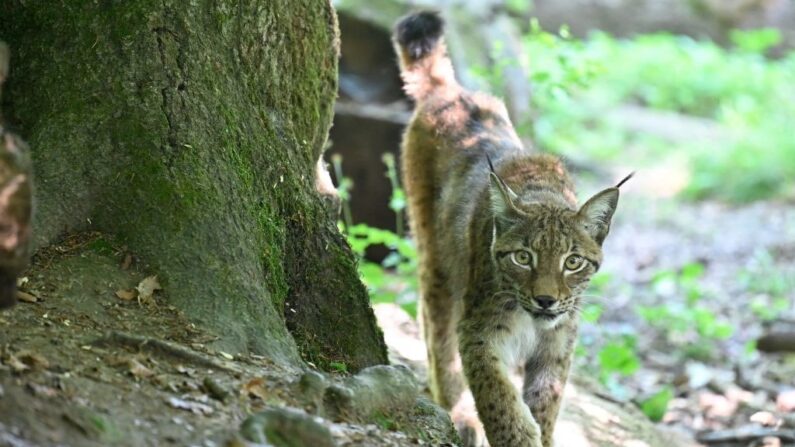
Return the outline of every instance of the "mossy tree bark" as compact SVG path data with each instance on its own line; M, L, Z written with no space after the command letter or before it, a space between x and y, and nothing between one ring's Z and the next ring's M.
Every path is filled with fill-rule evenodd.
M327 0L204 0L187 3L175 0L138 0L83 2L33 2L11 0L0 3L0 37L8 42L14 55L4 104L8 118L31 145L37 182L37 211L34 228L37 248L68 232L95 229L116 235L160 277L169 301L221 337L217 347L232 351L265 353L282 362L298 364L300 353L317 362L342 361L353 369L386 361L385 347L357 274L353 256L326 212L312 180L330 126L337 83L338 36L335 13Z

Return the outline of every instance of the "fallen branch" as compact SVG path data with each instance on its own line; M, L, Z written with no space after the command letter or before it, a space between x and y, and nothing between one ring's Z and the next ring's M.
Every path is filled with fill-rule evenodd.
M787 442L795 442L795 430L780 430L772 428L767 428L755 426L742 426L744 427L701 433L696 436L697 441L707 444L714 444L732 442L741 442L746 443L752 441L769 437L775 437Z
M231 372L238 372L235 368L230 365L223 364L213 359L177 344L158 339L114 331L111 331L104 336L92 342L94 346L106 347L114 345L132 348L141 351L147 351L153 354L163 355L178 359L201 367Z
M795 352L795 332L771 332L764 335L757 340L756 346L759 351L768 353L787 352Z

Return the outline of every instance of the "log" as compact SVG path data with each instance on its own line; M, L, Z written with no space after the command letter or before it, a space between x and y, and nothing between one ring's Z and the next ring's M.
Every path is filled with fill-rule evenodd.
M757 341L756 346L759 351L767 353L795 352L795 332L770 332L760 337Z

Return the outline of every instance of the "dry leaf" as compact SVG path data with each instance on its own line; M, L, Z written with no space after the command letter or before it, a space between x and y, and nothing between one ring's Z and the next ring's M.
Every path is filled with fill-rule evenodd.
M265 380L261 378L254 378L245 384L242 389L243 393L244 394L254 398L258 398L264 401L268 395L268 391L265 387Z
M219 351L219 354L224 358L228 360L234 360L234 356L230 354L223 351Z
M777 397L776 402L777 409L782 412L790 412L795 411L795 389L792 389L781 392Z
M126 254L120 266L121 270L127 270L130 268L133 259L131 254L127 253L129 254Z
M29 367L34 370L42 369L46 369L50 367L49 361L43 356L37 353L30 351L21 351L16 354L17 358Z
M118 298L123 300L126 301L130 301L137 297L137 290L133 289L120 289L115 292L115 294Z
M729 399L725 396L708 392L698 394L700 408L710 417L719 418L727 418L733 415L736 411L738 407L737 402Z
M18 300L18 301L30 303L36 303L39 299L34 295L17 289L16 296Z
M153 295L156 290L161 290L162 288L158 281L157 276L153 275L145 278L140 282L136 288L138 292L138 300L139 304L154 304Z
M6 358L3 359L3 363L8 366L16 373L21 373L31 368L15 356L13 354L9 354Z
M128 363L129 371L133 377L138 378L146 378L150 377L154 375L153 371L142 364L134 358L129 358Z
M54 397L58 395L58 391L54 388L44 385L33 383L29 383L25 385L33 394L37 396L50 397Z
M9 353L3 358L3 363L11 368L15 373L19 373L31 370L43 369L47 369L50 365L46 358L39 354L28 351L21 351L13 355Z
M749 420L756 423L760 424L764 426L771 427L775 426L778 422L778 418L773 414L767 411L760 411L755 413L751 416Z

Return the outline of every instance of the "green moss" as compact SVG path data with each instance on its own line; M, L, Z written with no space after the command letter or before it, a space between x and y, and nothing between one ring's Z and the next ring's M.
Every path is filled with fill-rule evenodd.
M353 369L386 360L385 350L351 257L313 190L313 169L330 126L336 89L337 47L333 16L328 4L306 0L243 1L236 5L205 0L196 8L186 8L177 0L87 3L43 7L29 2L3 2L0 13L16 20L0 22L0 33L18 52L8 95L11 114L34 149L39 207L36 224L37 243L42 246L64 230L94 228L114 234L159 275L172 303L222 336L218 346L233 352L251 350L298 362L296 345L285 328L285 318L308 357L348 363ZM291 319L291 306L301 318Z
M86 246L87 249L96 253L100 255L112 255L116 254L116 251L109 241L103 238L98 238L89 242Z

